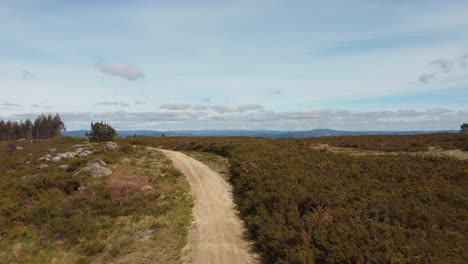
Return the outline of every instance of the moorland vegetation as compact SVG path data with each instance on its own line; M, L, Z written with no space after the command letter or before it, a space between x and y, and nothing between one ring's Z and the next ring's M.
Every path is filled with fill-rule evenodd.
M232 137L220 138L147 138L143 137L126 139L130 144L148 145L183 150L208 152L230 158L230 180L233 185L235 200L248 229L266 263L464 263L468 257L468 181L468 162L448 157L439 157L423 155L406 155L406 151L436 147L449 149L460 147L468 140L468 135L446 134L413 136L370 136L305 139L289 139L273 140L261 138ZM370 148L377 143L376 149L400 151L401 155L370 155L354 156L326 151L317 151L310 146L319 143L344 144L348 141L351 147Z
M182 174L173 167L171 162L161 153L141 147L134 147L121 142L118 149L111 151L105 150L105 143L90 144L79 138L58 137L53 139L14 142L22 149L14 152L6 153L8 142L0 142L0 263L159 263L178 263L180 259L180 250L186 244L187 233L191 220L191 212L192 200L188 194L189 186ZM49 152L65 152L81 148L89 150L92 154L71 159L63 159L56 163L41 161L40 157ZM96 178L82 172L85 166L95 162L112 170L112 175Z

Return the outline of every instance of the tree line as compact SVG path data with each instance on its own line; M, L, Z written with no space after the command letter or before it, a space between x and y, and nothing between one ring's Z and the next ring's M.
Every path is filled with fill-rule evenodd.
M55 137L60 135L61 131L65 131L65 126L59 115L57 114L53 117L50 113L48 116L41 114L33 122L28 119L24 121L8 121L0 120L0 141L16 140L21 139L43 139Z

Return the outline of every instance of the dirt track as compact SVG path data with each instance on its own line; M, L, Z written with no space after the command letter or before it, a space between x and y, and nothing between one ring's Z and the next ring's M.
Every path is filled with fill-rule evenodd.
M195 224L189 236L189 242L184 252L185 257L184 261L190 263L201 264L214 263L219 264L224 263L228 264L241 263L257 263L257 256L250 251L251 247L250 243L243 239L245 230L235 208L232 197L231 188L229 184L218 174L202 163L182 153L173 151L161 150L165 155L173 161L175 167L184 173L188 180L195 199L195 205L193 211Z

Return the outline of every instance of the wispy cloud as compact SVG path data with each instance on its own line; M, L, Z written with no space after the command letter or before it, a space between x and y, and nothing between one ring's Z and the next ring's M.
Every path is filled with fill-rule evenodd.
M97 106L113 106L126 107L130 106L130 104L122 101L108 101L106 102L101 102L94 104Z
M432 72L422 74L418 77L418 81L425 84L435 80L444 75L463 71L467 70L468 60L468 54L464 54L453 58L439 58L432 61L427 64L434 69Z
M130 81L134 81L145 78L145 75L143 71L136 67L128 64L118 63L109 63L99 62L95 65L102 73L114 76L117 76L123 79L129 80Z
M48 105L36 104L32 104L31 107L34 108L49 109L53 108L52 106Z
M134 100L134 105L145 105L146 103L146 102L138 100L136 100L135 102Z
M7 102L3 102L1 103L0 104L0 108L3 109L14 109L22 107L21 105L13 103Z
M35 74L34 74L28 70L24 69L23 71L22 69L20 76L22 80L30 80L35 78L36 77Z
M241 112L240 113L248 111L258 110L262 110L263 108L263 106L256 104L242 104L238 105L232 104L227 104L225 105L213 106L212 109L213 109L217 112L224 113Z
M202 105L198 105L182 103L170 103L168 104L164 104L160 106L161 109L172 110L203 110L207 109L207 106Z

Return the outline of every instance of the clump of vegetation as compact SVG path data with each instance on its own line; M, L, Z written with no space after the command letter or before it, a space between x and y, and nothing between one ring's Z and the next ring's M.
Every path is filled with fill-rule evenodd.
M468 123L465 123L461 125L460 128L461 128L460 133L468 133Z
M33 123L28 119L25 121L17 122L0 120L0 141L14 140L21 139L43 139L55 137L60 135L60 134L65 128L64 124L58 114L54 116L50 115L46 116L43 114L39 115Z
M468 239L465 235L468 231L468 162L445 157L437 157L406 155L356 156L311 150L309 144L321 139L295 139L275 140L256 138L189 138L185 137L167 138L139 138L129 139L130 143L165 147L181 150L205 151L229 157L231 170L230 179L233 185L235 200L247 227L266 263L463 263L468 257L466 250ZM445 147L456 145L464 140L455 135L399 136L395 138L405 142L397 146L401 147L417 138L424 148L440 142ZM368 139L394 142L395 137L348 137L353 145L357 141L369 147ZM345 143L343 137L338 141Z
M92 132L86 133L86 135L92 143L93 142L112 141L117 135L115 129L111 126L104 122L99 122L95 123L91 123L91 131Z

